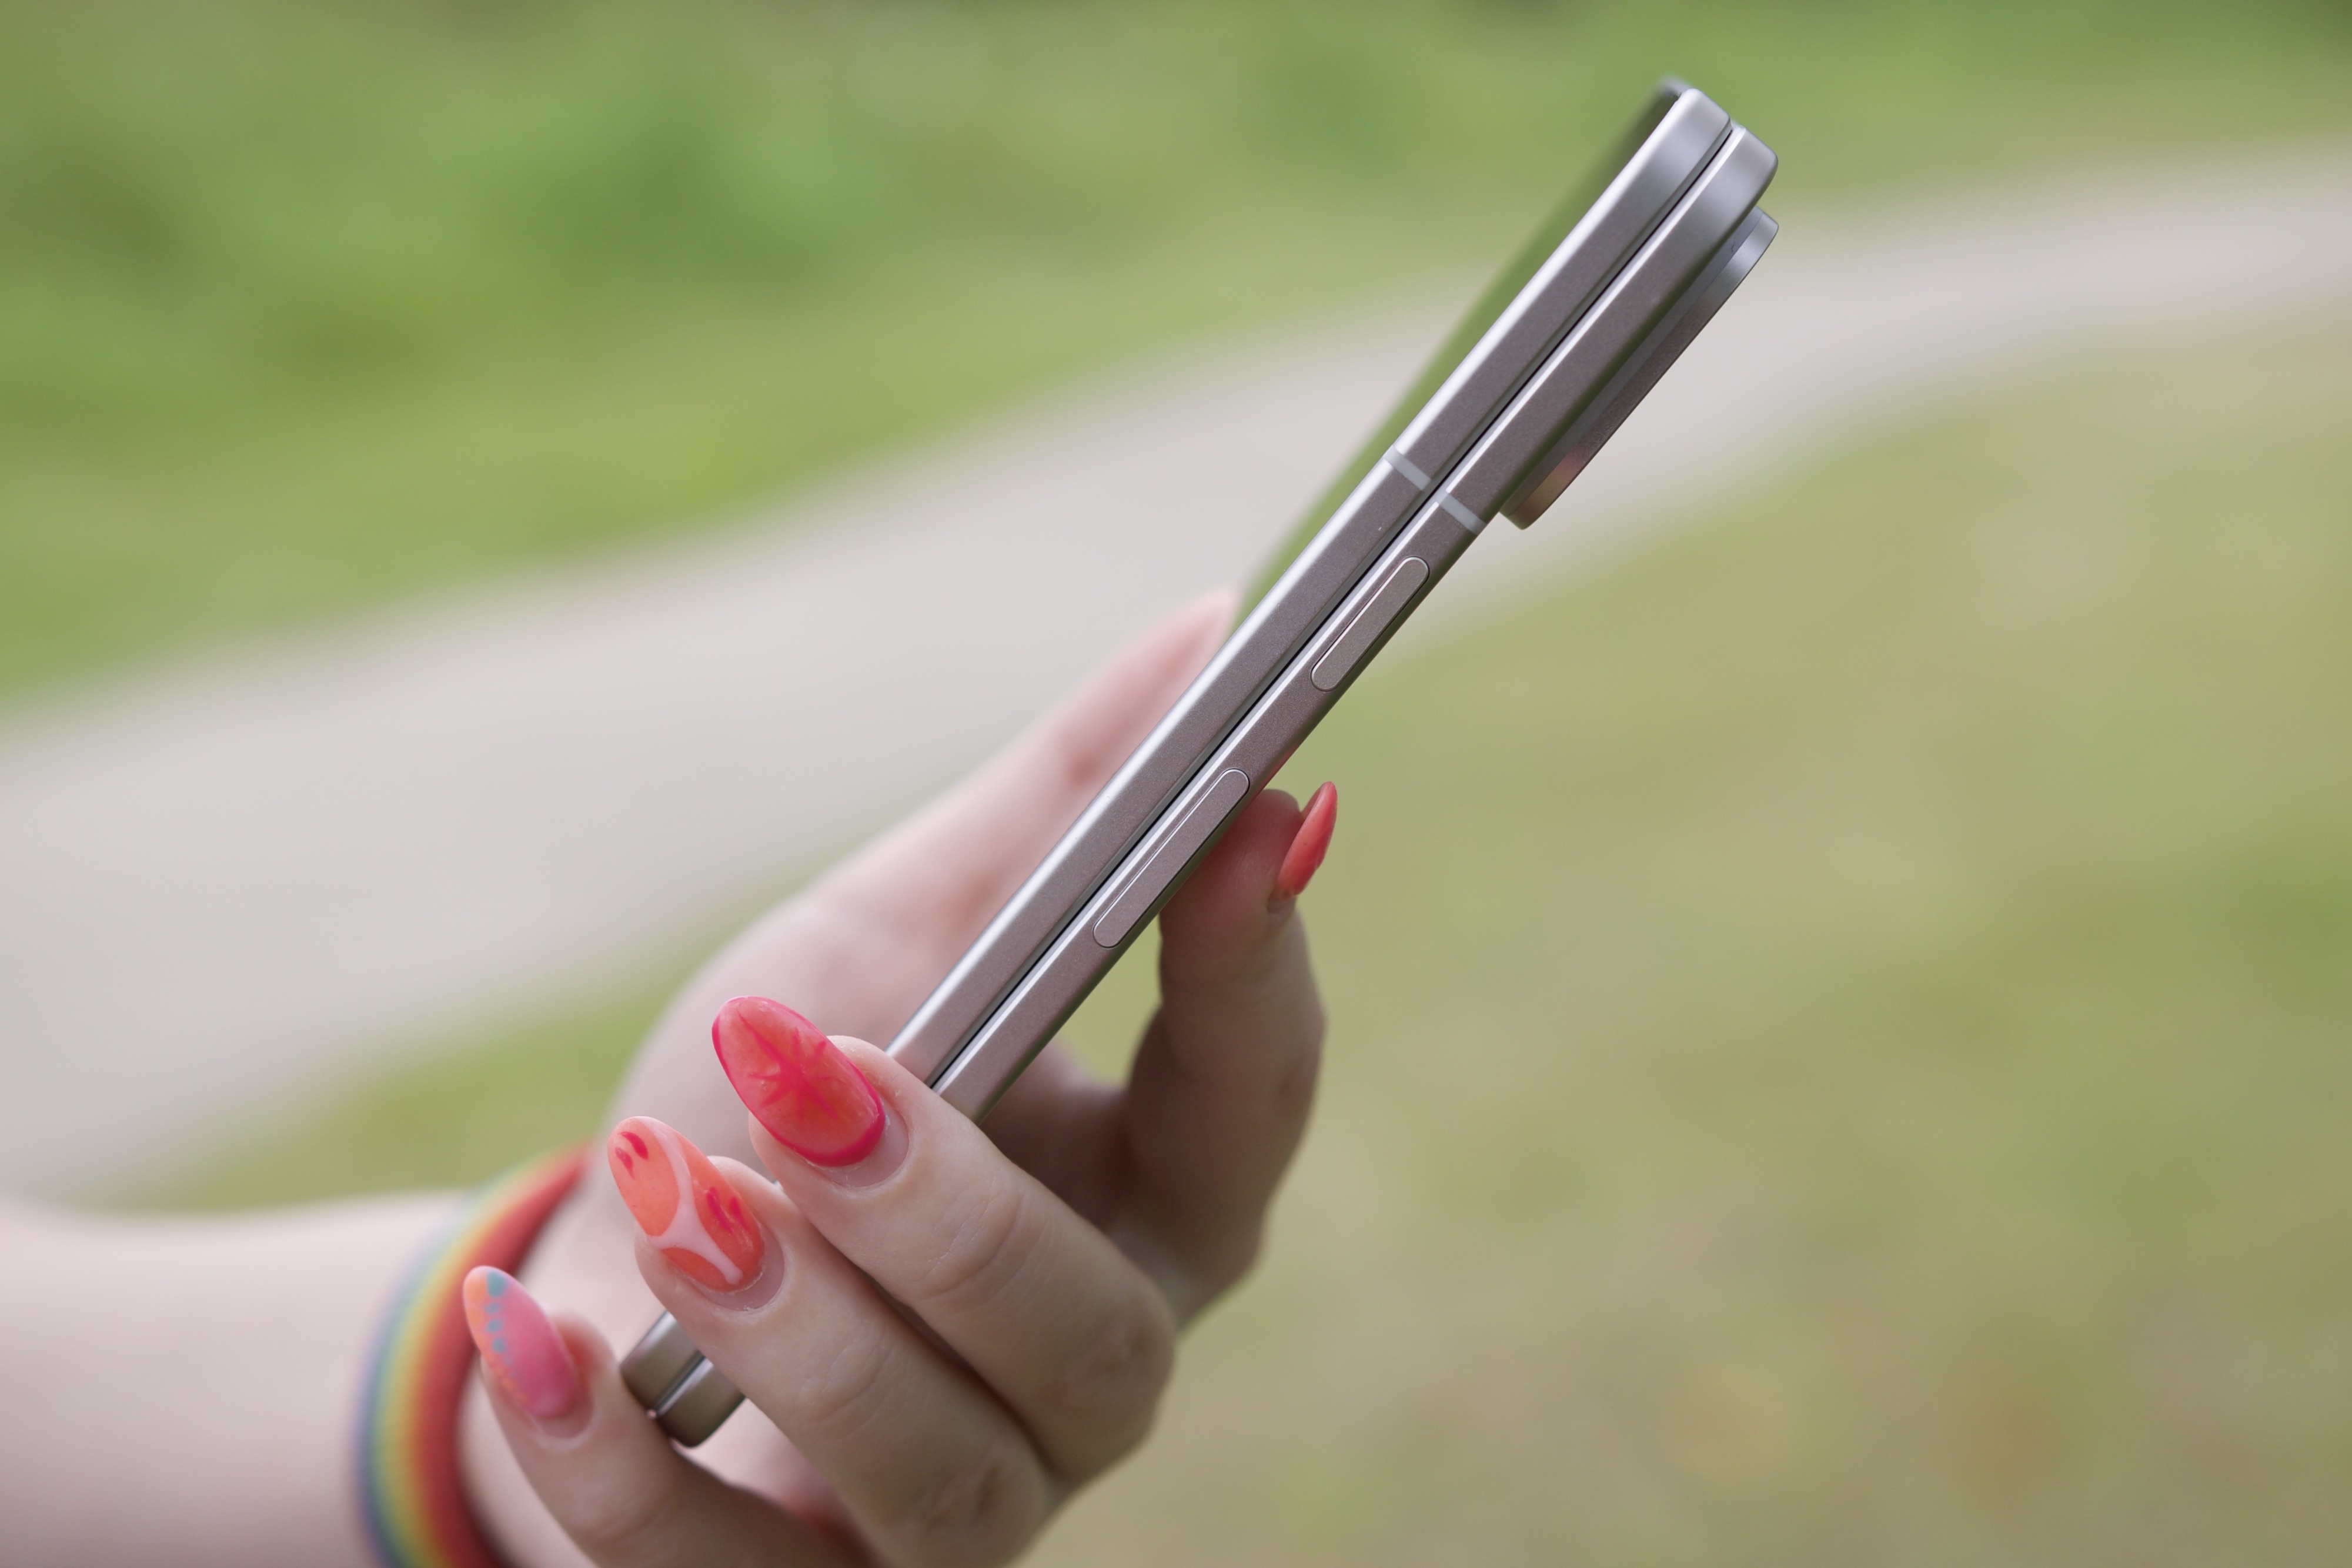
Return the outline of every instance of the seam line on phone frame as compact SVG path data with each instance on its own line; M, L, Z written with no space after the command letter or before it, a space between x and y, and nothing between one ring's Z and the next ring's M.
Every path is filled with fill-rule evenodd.
M1433 483L1431 476L1418 465L1392 447L1383 456L1387 465L1414 486L1417 490L1427 491Z
M1482 531L1487 520L1479 517L1449 492L1441 492L1437 497L1440 507L1475 536Z

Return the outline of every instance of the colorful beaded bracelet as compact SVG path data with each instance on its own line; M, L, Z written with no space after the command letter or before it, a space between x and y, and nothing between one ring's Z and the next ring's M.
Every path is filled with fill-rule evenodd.
M358 1450L359 1485L367 1530L384 1568L503 1568L482 1535L466 1502L457 1469L456 1420L474 1349L460 1300L462 1280L477 1265L518 1270L544 1223L578 1180L584 1152L574 1148L541 1156L478 1188L429 1244L394 1298L375 1345L362 1399Z

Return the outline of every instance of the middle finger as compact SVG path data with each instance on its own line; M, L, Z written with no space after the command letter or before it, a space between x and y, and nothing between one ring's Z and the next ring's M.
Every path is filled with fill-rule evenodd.
M1074 1482L1097 1473L1140 1441L1172 1361L1174 1322L1167 1302L1148 1276L1104 1235L1001 1153L983 1133L876 1048L857 1040L834 1041L781 1004L746 997L726 1005L714 1030L723 1066L754 1115L753 1145L800 1210L846 1257L962 1357L1019 1416L1057 1474Z
M773 1186L734 1161L708 1161L673 1129L648 1118L630 1118L616 1128L608 1147L616 1179L641 1230L637 1261L647 1284L709 1360L777 1425L833 1486L842 1504L888 1562L921 1564L996 1563L1013 1557L1041 1524L1060 1493L1024 1430L979 1382L904 1321Z

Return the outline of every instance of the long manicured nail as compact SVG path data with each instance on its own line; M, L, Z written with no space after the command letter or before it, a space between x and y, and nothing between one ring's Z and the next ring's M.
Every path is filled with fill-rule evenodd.
M779 1002L758 997L738 997L722 1005L711 1030L718 1056L738 1095L772 1137L815 1165L829 1166L851 1166L873 1151L882 1137L886 1118L880 1095L856 1066L810 1021Z
M668 1261L705 1287L722 1292L740 1288L756 1276L766 1246L762 1230L748 1211L740 1196L696 1145L665 1123L646 1117L630 1117L617 1126L607 1143L608 1162L621 1196L642 1231Z
M539 1303L513 1276L495 1268L477 1267L466 1276L461 1289L466 1320L484 1365L509 1402L540 1423L554 1420L572 1409L583 1394L583 1383L568 1350Z
M1304 891L1326 858L1336 823L1336 786L1327 780L1309 798L1298 829L1278 871L1272 900L1276 902L1295 899Z

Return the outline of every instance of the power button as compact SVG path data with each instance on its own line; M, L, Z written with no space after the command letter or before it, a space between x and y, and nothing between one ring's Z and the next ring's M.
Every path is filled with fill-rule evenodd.
M1191 860L1202 849L1249 792L1250 776L1236 768L1223 770L1164 835L1100 915L1093 930L1097 942L1105 948L1118 948Z
M1420 557L1407 557L1396 563L1370 598L1367 601L1310 671L1310 681L1318 690L1330 691L1339 687L1429 578L1429 567Z

